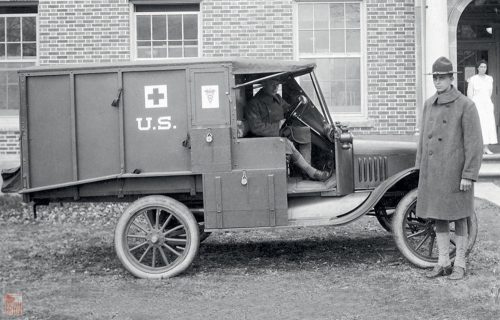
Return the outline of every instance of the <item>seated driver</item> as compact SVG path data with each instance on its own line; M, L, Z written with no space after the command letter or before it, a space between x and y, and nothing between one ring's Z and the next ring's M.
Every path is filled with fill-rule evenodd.
M280 130L285 120L284 114L291 107L278 93L279 80L273 79L269 79L262 82L262 88L250 101L248 105L245 109L245 117L247 120L251 131L254 135L264 137L273 137L284 136ZM310 129L307 127L292 127L286 136L291 136L299 145L300 153L296 148L293 142L286 138L286 153L290 156L291 162L303 171L307 176L313 180L326 181L330 175L327 171L318 170L311 166L310 162L311 156L311 142Z

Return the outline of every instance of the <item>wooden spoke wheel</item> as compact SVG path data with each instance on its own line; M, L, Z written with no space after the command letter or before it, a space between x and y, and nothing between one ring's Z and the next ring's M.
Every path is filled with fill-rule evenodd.
M185 205L171 198L163 196L148 196L133 202L124 212L118 221L115 231L115 248L118 257L126 269L137 277L151 279L172 277L182 272L189 267L198 252L199 244L199 227L193 215Z
M400 251L410 262L419 267L424 268L433 267L437 262L438 258L438 254L434 221L430 219L423 219L416 216L417 189L414 189L402 198L398 204L392 219L392 225L393 235L397 246ZM467 255L471 250L475 243L477 235L477 218L474 212L467 220L469 233ZM455 245L455 232L454 225L450 222L450 259L454 259L456 250Z

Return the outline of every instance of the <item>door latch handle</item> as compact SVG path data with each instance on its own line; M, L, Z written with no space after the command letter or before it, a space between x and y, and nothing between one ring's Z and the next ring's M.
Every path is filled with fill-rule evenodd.
M120 88L118 89L117 98L112 101L111 106L115 107L119 107L119 104L123 90L123 88Z
M248 179L246 173L246 171L243 171L243 174L241 179L241 183L244 187L245 186L248 184Z
M211 132L210 132L208 133L207 133L206 137L206 141L207 143L211 143L213 140L213 136Z

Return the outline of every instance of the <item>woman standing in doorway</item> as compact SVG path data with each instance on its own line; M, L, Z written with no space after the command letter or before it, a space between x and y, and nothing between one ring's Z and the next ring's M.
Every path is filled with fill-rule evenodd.
M484 60L480 60L476 66L478 73L470 78L468 82L467 96L474 101L480 118L484 148L483 150L485 154L492 154L492 151L488 147L489 144L498 144L497 137L496 126L494 112L494 107L491 98L493 87L493 78L486 74L487 68L487 62Z

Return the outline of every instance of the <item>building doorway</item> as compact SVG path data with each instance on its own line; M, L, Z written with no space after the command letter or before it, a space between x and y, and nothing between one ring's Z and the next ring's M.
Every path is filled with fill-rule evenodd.
M457 28L457 66L459 73L457 76L457 87L463 94L467 94L467 80L476 73L476 63L481 60L486 60L488 63L488 69L487 73L494 78L492 98L495 108L495 118L497 126L497 134L500 142L500 87L500 65L499 61L500 45L500 0L474 0L466 7L461 16ZM496 148L497 153L500 148Z

